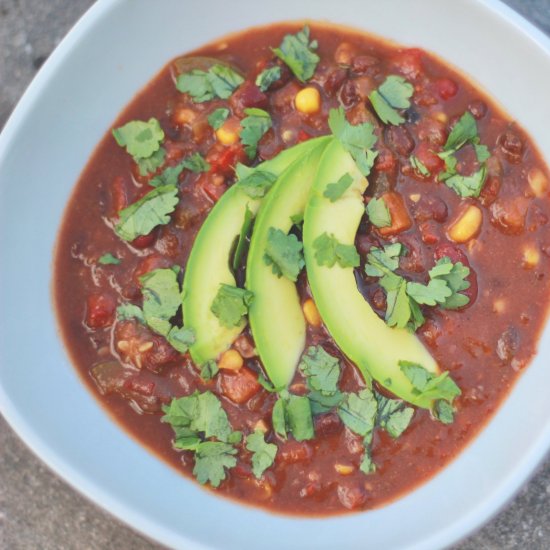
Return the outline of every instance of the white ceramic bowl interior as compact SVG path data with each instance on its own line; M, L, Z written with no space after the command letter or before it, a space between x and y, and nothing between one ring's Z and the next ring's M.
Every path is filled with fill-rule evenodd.
M415 0L329 0L280 0L276 2L205 0L199 2L132 0L99 0L52 55L26 93L0 138L0 409L12 426L41 459L88 497L151 538L177 548L282 549L439 548L456 541L486 520L520 487L550 447L550 418L549 381L550 331L546 329L538 355L494 419L461 456L433 480L402 499L378 511L315 520L277 516L218 497L175 472L126 435L107 415L79 380L58 337L50 290L52 255L59 224L72 189L95 146L120 111L169 59L225 34L259 24L288 19L311 18L350 25L388 37L400 43L429 49L473 77L532 135L546 159L550 159L550 101L550 41L509 9L493 0Z

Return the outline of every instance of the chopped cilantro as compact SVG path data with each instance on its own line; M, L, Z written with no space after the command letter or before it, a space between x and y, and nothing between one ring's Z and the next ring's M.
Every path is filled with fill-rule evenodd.
M128 321L126 320L136 319L143 324L146 324L145 318L143 312L139 306L129 303L125 304L122 304L117 307L117 319L120 321Z
M403 401L395 399L390 399L377 393L378 409L377 424L387 432L393 439L400 437L409 425L414 413L414 408L405 405Z
M367 475L376 472L376 466L373 461L371 456L371 452L369 447L365 447L364 453L360 465L360 470Z
M166 153L165 148L161 147L147 158L134 158L135 162L137 163L140 175L143 176L156 172L159 167L164 163Z
M357 393L348 393L345 398L338 407L337 411L343 423L353 432L363 437L369 438L372 434L375 428L378 405L373 392L368 389L364 389Z
M353 177L349 173L345 173L337 182L328 184L323 194L327 198L332 202L334 202L339 199L350 186L353 182Z
M123 239L130 242L140 236L149 234L153 229L159 225L166 225L170 220L170 215L174 210L179 200L177 187L172 185L162 185L151 191L139 200L128 207L119 212L119 221L115 227L116 233Z
M246 441L246 449L253 453L252 460L252 471L256 478L261 478L265 470L269 468L273 464L277 451L277 446L271 443L267 443L264 438L264 434L260 431L256 430L255 432L247 436Z
M262 71L257 77L254 83L259 87L262 92L266 92L273 83L280 79L281 75L281 67L277 66L273 66Z
M214 360L210 360L205 362L202 367L200 372L200 376L203 380L208 381L215 377L219 371L218 364Z
M340 108L329 111L329 126L333 134L339 141L346 151L350 153L354 159L361 173L365 176L369 175L375 159L378 153L372 149L377 140L374 131L373 125L367 122L356 125L350 124L346 118L344 108Z
M313 421L310 402L308 397L290 394L285 390L283 390L274 406L272 413L272 420L274 431L281 437L286 438L288 433L291 433L297 441L309 440L315 436L314 432Z
M278 48L272 50L291 70L296 77L302 82L309 80L313 75L320 60L319 56L313 51L317 48L317 41L310 42L310 33L309 28L306 24L303 29L294 35L290 34L286 34Z
M243 223L236 245L232 263L233 271L236 272L240 265L245 250L247 239L249 235L252 225L253 219L253 213L246 204L246 206Z
M345 245L341 243L332 235L330 235L325 232L314 240L313 245L315 252L315 257L319 265L324 265L328 267L332 267L337 263L342 267L357 267L360 263L360 259L354 245Z
M409 159L411 165L416 172L422 176L427 177L428 177L432 174L431 173L425 165L426 164L422 163L418 157L411 155Z
M372 198L367 205L366 210L368 216L371 223L375 226L380 228L385 227L390 227L392 222L390 212L385 202L382 198Z
M195 465L193 470L193 474L199 483L204 484L208 482L214 487L218 487L222 481L226 479L226 469L232 468L236 465L237 461L235 457L237 450L231 445L227 443L216 441L207 441L199 443L195 453Z
M487 177L487 169L485 163L490 156L488 148L480 143L476 121L472 114L466 111L457 122L451 131L445 144L442 152L437 155L445 161L445 171L439 174L438 179L443 182L461 197L478 197L480 194ZM471 175L464 175L457 172L457 163L456 152L466 145L473 145L478 162L481 163L481 167Z
M380 119L387 124L398 125L404 122L405 120L396 109L406 109L410 107L410 97L413 95L414 89L413 85L400 76L390 75L386 79L378 89L370 93L369 99Z
M189 327L182 327L172 326L166 336L167 341L178 351L181 353L186 353L191 345L195 342L195 333L193 329Z
M299 368L307 379L307 383L310 390L326 395L334 395L338 390L338 383L340 375L340 365L339 360L326 352L322 346L310 346L303 355L299 365Z
M431 279L427 285L414 282L407 282L406 287L407 295L418 303L430 306L434 306L438 304L443 303L451 296L452 291L444 280L440 279Z
M273 273L279 277L284 276L290 280L295 282L300 272L305 264L303 254L303 245L294 234L286 234L279 228L269 227L265 252L263 259L267 266L271 266Z
M199 153L195 153L183 159L178 165L166 167L159 175L151 179L149 183L152 187L158 187L166 185L176 186L178 183L178 178L182 171L186 169L196 173L202 172L206 172L210 170L210 165Z
M221 325L228 328L232 328L240 325L244 316L248 313L248 308L251 304L253 299L253 293L245 289L240 288L222 283L214 300L211 306L211 311L219 320Z
M244 78L228 66L217 64L212 67L207 71L196 69L178 76L176 83L176 87L180 92L189 94L195 102L199 103L211 100L215 98L226 99L230 97L234 90L244 82Z
M446 371L439 375L432 374L419 364L406 361L399 361L399 367L412 384L415 394L424 398L434 400L434 415L444 423L448 423L452 422L453 416L452 404L453 400L461 394L461 390L452 379L448 371ZM440 401L447 402L447 405L443 405Z
M98 261L101 265L119 265L121 262L121 260L115 256L110 253L106 253L99 258Z
M368 276L381 277L399 268L399 257L405 253L405 249L401 243L394 243L389 245L385 245L383 249L376 247L371 248L367 256L367 263L365 266L365 270Z
M457 309L469 303L469 298L460 292L469 288L471 284L466 280L470 273L470 269L459 262L453 264L449 257L442 257L429 272L430 280L444 280L451 291L451 295L442 302L440 302L441 307L448 309Z
M238 179L238 186L245 194L254 199L263 198L268 191L269 191L278 177L269 172L251 168L239 163L236 168L236 172Z
M230 113L230 110L226 108L218 108L211 113L207 118L209 125L215 130L219 129L224 123L227 119Z
M256 156L258 143L266 132L272 127L272 121L268 112L258 108L250 108L243 110L247 116L241 121L242 130L240 135L241 141L244 146L245 151L249 158L252 159Z
M112 133L119 146L125 147L127 152L135 159L144 159L149 157L160 148L160 144L164 138L164 133L157 119L151 118L147 122L137 120L131 121L121 127L113 129Z
M345 396L342 392L338 391L331 394L322 394L321 392L313 391L308 394L310 402L311 410L313 415L323 414L339 406Z

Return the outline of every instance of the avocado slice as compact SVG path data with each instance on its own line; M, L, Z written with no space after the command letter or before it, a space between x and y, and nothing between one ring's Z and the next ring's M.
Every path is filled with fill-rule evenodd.
M408 361L421 365L430 372L439 373L439 367L417 336L404 329L391 328L377 315L359 292L352 267L343 268L337 263L331 267L319 265L315 257L313 243L323 233L333 234L340 243L353 246L358 227L365 210L362 196L368 184L367 180L360 172L351 156L336 139L324 151L304 215L303 238L307 275L314 299L325 325L339 347L360 369L366 380L372 378L395 395L419 407L432 408L432 400L418 396L407 377L402 372L398 364L400 360ZM323 195L329 183L337 182L346 172L352 176L353 181L340 198L332 202Z
M227 190L210 212L197 234L186 267L183 286L183 313L185 325L195 330L195 342L190 348L191 357L196 364L200 365L211 359L215 359L230 346L246 325L244 321L236 327L228 328L221 325L218 319L210 310L221 284L236 285L235 278L230 267L232 250L241 230L246 212L247 206L253 216L257 213L262 199L253 199L240 189L238 182ZM284 151L272 159L258 165L255 169L267 172L277 176L296 159L317 146L317 138L302 143Z
M256 219L248 254L246 276L246 288L254 293L254 300L249 309L249 319L256 347L266 372L274 386L278 388L286 387L292 379L305 345L306 325L295 283L284 276L278 277L264 259L270 228L280 229L286 236L293 225L293 219L302 218L306 204L322 153L331 139L327 137L318 141L316 147L303 155L289 166L280 176L262 203Z

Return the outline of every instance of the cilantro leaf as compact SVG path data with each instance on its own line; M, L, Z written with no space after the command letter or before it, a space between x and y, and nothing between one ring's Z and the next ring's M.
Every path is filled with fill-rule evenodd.
M311 410L313 415L323 414L339 406L345 396L342 392L338 391L328 394L324 394L317 391L313 391L308 394Z
M307 379L308 386L312 391L316 391L326 395L335 394L338 390L338 382L340 375L340 364L339 360L326 352L322 346L310 346L303 355L300 362L299 367L302 372Z
M364 452L360 466L360 470L367 475L376 471L376 466L373 461L371 455L371 450L366 446Z
M193 329L189 327L182 327L172 326L166 336L167 340L171 346L181 353L186 353L191 345L195 343L195 333Z
M429 271L429 275L432 280L444 280L451 291L451 295L439 304L446 309L457 309L469 303L469 297L459 292L470 288L470 282L466 280L470 273L470 268L464 265L460 262L453 264L449 257L444 257L437 261L436 265Z
M210 360L203 364L200 372L200 376L203 380L208 381L215 377L219 371L218 365L215 360Z
M336 183L330 183L327 185L323 195L327 198L332 202L334 202L339 199L350 186L353 182L353 177L349 173L345 173Z
M413 282L407 282L406 287L406 291L409 297L415 300L419 304L423 304L433 306L444 302L451 296L452 291L444 280L440 279L431 279L427 285Z
M319 56L313 51L318 47L316 41L309 42L310 34L309 28L306 24L303 29L294 35L290 34L286 34L278 48L273 49L274 54L281 59L291 70L296 77L302 82L309 80L313 75L320 60Z
M134 159L138 166L139 172L141 176L145 176L156 171L164 162L166 154L165 148L161 147L159 149L147 158L134 158Z
M407 326L412 315L410 301L406 291L407 283L404 278L398 277L396 279L398 285L390 287L386 286L384 287L387 291L386 302L387 300L387 306L385 318L386 322L390 327L403 328Z
M244 146L245 151L249 158L252 159L256 156L258 143L266 132L272 127L272 123L271 116L264 110L257 108L250 108L243 110L247 116L241 121L241 126L242 130L240 135L241 141Z
M139 278L142 286L143 302L143 312L147 325L157 333L167 336L172 327L170 320L177 312L181 305L181 295L180 286L177 280L177 273L173 268L155 269Z
M170 185L162 185L151 191L139 200L126 208L119 212L119 221L115 226L116 233L124 240L130 242L140 236L149 234L153 229L159 225L166 225L170 220L170 214L174 211L176 206L179 201L177 187Z
M365 272L370 276L377 277L381 277L398 269L399 265L399 257L404 254L405 250L401 243L394 243L389 245L385 245L383 249L376 247L371 248L367 256L367 263L365 266Z
M373 125L367 122L356 125L350 124L346 118L344 109L340 107L337 109L332 109L329 113L329 126L333 134L339 141L345 150L351 154L355 161L359 169L364 176L369 175L375 159L378 153L372 149L377 140L374 131Z
M424 398L430 399L437 403L440 399L452 404L453 400L461 394L461 390L452 379L448 371L446 371L439 375L436 375L426 370L425 368L418 364L406 361L399 361L399 367L412 384L415 394ZM445 420L449 420L449 409L445 410L446 406L443 406L442 416ZM440 403L437 410L441 410L442 407Z
M208 391L201 393L197 391L188 396L172 399L169 405L162 406L165 414L160 420L169 424L173 427L186 428L198 434L202 437L207 439L214 437L223 442L227 442L233 432L226 413L223 408L220 401L212 392Z
M237 450L231 445L223 442L215 441L207 441L199 444L195 453L195 464L193 473L199 483L204 484L208 482L214 487L218 487L222 481L226 479L226 469L232 468L236 465L237 461L235 457Z
M107 253L103 255L98 259L98 263L102 265L119 265L121 262L121 260L115 256L110 253Z
M200 153L194 153L183 160L175 166L166 167L159 175L151 179L149 183L152 187L158 187L168 185L176 186L179 180L179 176L183 170L187 169L196 173L201 172L207 172L210 168L210 164L204 160Z
M222 283L214 300L211 306L211 311L219 320L221 325L230 328L239 326L243 318L248 312L248 308L251 304L253 299L253 293L245 289L240 288Z
M160 148L160 144L164 138L164 133L157 119L151 117L147 122L138 120L131 121L121 127L113 129L112 133L119 146L125 147L127 152L136 159L141 159L148 158Z
M230 97L234 90L244 82L244 78L228 66L217 64L212 67L207 71L196 69L178 76L176 83L176 87L180 92L189 94L195 102L199 103L211 100L215 98L226 99Z
M237 183L239 187L245 194L254 199L263 198L273 185L277 178L277 176L269 172L257 169L250 168L239 163L236 168L236 172L238 179Z
M364 389L357 393L348 393L340 404L337 411L339 416L344 424L353 432L363 437L370 437L375 427L378 405L375 397L372 391L368 389Z
M243 223L236 245L232 264L233 270L235 273L238 269L245 250L246 245L247 241L247 237L249 236L252 225L253 219L253 214L247 204L243 221Z
M468 176L466 176L456 173L451 175L443 180L447 186L457 193L460 197L479 197L487 177L487 169L484 164L479 170Z
M305 264L303 254L303 245L294 234L286 234L278 228L270 227L268 231L268 235L264 257L263 257L265 264L272 267L272 272L279 277L284 276L290 280L295 282L300 272Z
M455 152L466 144L475 141L478 137L478 133L477 124L472 114L468 111L466 111L454 126L449 135L443 149L447 152Z
M387 227L391 226L392 222L390 212L385 202L382 198L372 198L369 202L366 207L366 211L370 221L373 225L380 228L383 227Z
M414 409L405 405L403 401L395 399L390 399L377 393L378 409L377 423L382 428L394 439L400 437L403 432L407 429L414 414Z
M452 405L447 401L442 399L435 401L434 406L432 412L435 418L444 424L452 424L454 421L454 410Z
M315 252L315 257L319 265L324 265L328 267L333 267L337 261L341 267L357 267L360 263L360 259L354 245L345 245L341 243L332 235L330 235L325 232L314 240L313 245Z
M406 120L398 113L397 109L406 109L410 107L410 102L409 98L413 95L414 89L413 85L400 76L390 75L386 79L378 89L370 93L369 99L380 119L386 124L399 125Z
M139 306L129 303L125 304L122 304L117 307L117 319L120 321L128 321L126 320L136 319L143 324L146 324L142 309Z
M283 390L274 406L272 413L272 422L274 430L278 435L286 439L288 433L291 433L297 441L309 440L315 436L314 431L311 407L308 397L290 394L285 390Z
M270 467L273 463L278 449L276 445L271 443L267 443L264 438L264 435L261 431L257 430L246 437L246 449L253 453L252 460L252 470L256 478L261 478L265 470Z
M227 119L230 113L230 110L226 108L218 108L211 113L207 118L209 125L215 130L219 129L224 123Z
M273 66L262 71L257 77L254 83L259 87L262 92L266 92L272 84L281 78L281 67L277 66Z
M418 157L411 155L409 159L411 165L416 172L422 176L427 177L431 175L431 173L425 165L426 164L422 163Z

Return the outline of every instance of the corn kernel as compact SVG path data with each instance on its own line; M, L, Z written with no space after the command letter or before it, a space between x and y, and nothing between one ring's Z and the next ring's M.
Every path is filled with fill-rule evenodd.
M232 370L238 370L243 367L244 361L242 357L239 352L233 349L230 349L223 353L220 358L218 365L219 369Z
M153 342L149 342L151 341L147 342L146 342L140 345L138 349L139 352L142 353L146 352L152 349L154 345Z
M354 467L350 465L337 463L334 466L334 467L337 473L341 475L349 475L353 473L354 469Z
M504 313L507 307L506 300L502 298L498 298L494 300L493 305L493 311L496 313Z
M542 197L546 195L548 191L548 180L544 173L538 168L534 168L529 171L528 176L528 181L531 188L536 197Z
M307 299L302 306L305 319L311 325L315 327L321 326L322 320L316 305L312 299Z
M472 204L468 206L452 224L448 231L449 238L455 242L460 243L465 243L477 235L480 229L482 220L482 213L479 207Z
M415 203L416 203L420 200L421 196L419 193L416 193L409 195L410 200Z
M265 433L268 431L268 427L266 423L263 419L261 419L257 421L254 426L254 431L262 431L260 432Z
M176 123L181 125L193 123L196 118L196 113L190 109L186 108L179 108L173 113L173 118Z
M523 253L523 264L524 268L529 269L533 269L539 262L540 258L540 254L538 250L531 245L529 245L524 248Z
M316 113L320 110L321 106L321 99L319 91L313 87L308 87L301 90L296 94L295 99L295 105L297 110L302 113L307 114L312 114Z
M217 140L223 145L228 146L235 144L239 139L239 126L235 122L235 121L231 119L227 121L219 128L215 132Z
M287 129L282 132L281 136L283 141L287 144L291 142L296 138L296 134L295 130L294 130Z
M448 116L443 112L438 112L433 115L433 117L434 119L442 123L447 123L448 121Z

